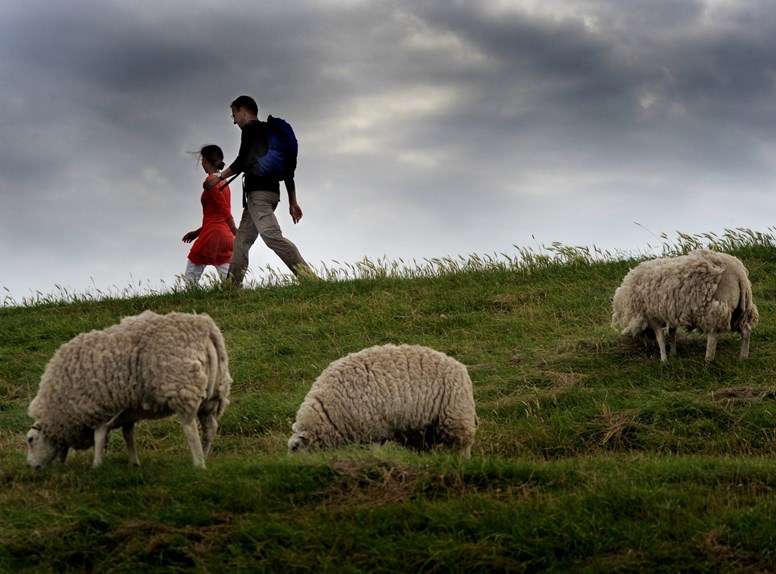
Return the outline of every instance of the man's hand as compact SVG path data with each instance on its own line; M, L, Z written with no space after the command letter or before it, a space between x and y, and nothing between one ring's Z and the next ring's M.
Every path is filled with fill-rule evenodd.
M221 178L213 173L212 175L208 176L205 181L203 186L206 191L210 189L221 182Z
M303 213L300 207L297 203L291 203L290 205L289 212L291 216L293 221L295 224L299 222L303 216Z

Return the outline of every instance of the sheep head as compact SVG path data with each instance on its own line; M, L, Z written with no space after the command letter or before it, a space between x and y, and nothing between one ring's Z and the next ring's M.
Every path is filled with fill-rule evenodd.
M42 429L39 423L35 423L30 429L27 434L27 445L28 449L27 462L30 467L37 468L46 468L58 454L63 458L67 453L67 448L59 445L48 437Z
M289 452L308 451L311 449L312 443L311 437L307 431L294 432L288 442L288 448Z

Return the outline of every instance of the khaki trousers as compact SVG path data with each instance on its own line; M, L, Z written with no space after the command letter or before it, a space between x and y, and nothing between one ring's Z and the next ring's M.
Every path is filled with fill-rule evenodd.
M294 243L284 237L274 212L279 202L280 194L268 191L254 191L247 194L246 205L244 209L237 233L234 239L233 251L228 274L234 284L241 285L249 264L249 251L259 235L270 249L276 253L292 272L297 273L299 266L308 267Z

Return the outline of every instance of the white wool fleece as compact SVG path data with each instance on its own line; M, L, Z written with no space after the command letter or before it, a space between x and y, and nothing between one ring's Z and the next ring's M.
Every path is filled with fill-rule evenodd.
M471 381L464 365L442 353L426 347L409 345L385 345L372 347L348 355L330 364L315 381L299 409L292 429L294 434L289 441L289 450L336 447L351 443L366 443L386 441L402 436L432 431L434 440L455 448L468 456L474 439L477 421Z
M79 335L61 346L49 362L42 377L37 395L29 405L28 412L48 438L58 444L78 449L90 448L94 443L94 429L119 413L126 410L151 411L162 415L174 413L192 419L204 408L219 417L227 406L231 382L226 351L220 330L209 316L178 313L160 315L147 311L138 316L125 318L119 324Z
M758 323L759 313L752 299L752 291L746 268L738 258L706 249L700 249L683 256L663 258L642 262L628 273L612 298L612 326L621 329L622 334L634 336L649 328L657 331L667 327L674 330L678 327L697 329L706 334L713 334L735 330L742 334L747 353L749 333ZM661 358L665 354L661 347Z

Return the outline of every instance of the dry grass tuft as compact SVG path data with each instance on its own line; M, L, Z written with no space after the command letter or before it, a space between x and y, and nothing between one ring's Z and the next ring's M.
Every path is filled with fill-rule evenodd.
M752 553L744 551L724 543L719 540L720 534L719 530L713 530L703 539L700 550L711 561L723 567L723 571L731 571L752 574L764 574L773 572L772 567L760 560L758 556Z
M776 399L776 387L767 387L737 386L718 389L710 392L707 396L710 400L720 402L729 402L733 403L758 401L766 399Z
M333 486L332 503L362 506L378 506L412 498L423 475L418 468L396 461L372 459L351 459L337 458L331 462L331 468L337 473L338 477Z
M620 445L625 442L625 437L633 430L641 426L637 421L639 413L639 409L630 409L622 411L614 412L605 407L601 415L601 420L603 428L603 434L601 441L601 445Z
M414 465L395 460L385 460L372 456L365 458L336 458L329 464L337 475L332 488L332 495L329 500L329 504L353 507L374 507L409 500L429 491L438 490L448 495L452 492L463 493L467 488L456 473L434 473Z

